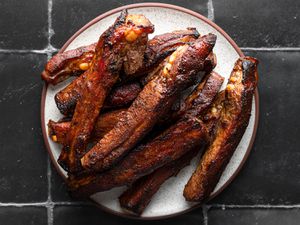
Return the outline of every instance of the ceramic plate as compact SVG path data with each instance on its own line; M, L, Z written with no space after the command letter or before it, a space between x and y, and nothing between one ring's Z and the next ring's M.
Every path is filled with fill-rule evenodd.
M196 27L200 34L206 34L210 32L217 35L217 41L214 50L217 56L218 64L214 70L226 78L226 81L229 76L234 64L238 57L244 55L241 51L229 36L218 26L204 17L192 11L177 6L154 3L141 3L118 8L101 15L90 22L77 32L63 47L61 51L69 50L96 42L101 33L107 29L114 21L119 14L121 9L128 8L130 13L144 14L155 26L155 33L150 36L150 38L154 35L190 27ZM152 219L166 217L176 215L187 211L198 206L197 204L186 202L182 194L184 187L196 166L199 160L199 156L192 161L191 165L185 168L175 177L171 178L164 183L154 197L149 205L144 212L139 218L146 219ZM232 180L236 176L246 159L251 149L255 134L258 118L258 94L257 91L253 100L252 113L248 127L241 141L214 191L211 196L211 198L215 196L223 190ZM54 96L58 91L68 84L70 80L56 86L45 86L43 91L42 100L42 125L45 142L53 163L61 175L66 179L66 174L56 161L61 150L61 146L51 141L47 135L47 123L49 119L57 120L62 117L55 105ZM128 216L128 213L121 209L118 202L118 197L126 187L120 187L112 190L92 195L91 198L95 203L111 213ZM225 81L222 90L226 84Z

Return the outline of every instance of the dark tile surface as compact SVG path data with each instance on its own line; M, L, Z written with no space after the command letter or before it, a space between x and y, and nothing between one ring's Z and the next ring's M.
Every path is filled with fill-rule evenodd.
M83 1L79 0L53 0L53 9L52 14L53 28L55 33L51 41L54 47L61 48L64 43L78 30L84 25L94 18L101 14L110 10L124 5L136 3L147 2L152 2L154 1L148 0L143 1L135 0L128 0L124 1L112 0L103 0L99 1L87 0ZM185 7L191 9L200 13L207 17L207 0L158 0L154 2L161 2L168 3Z
M215 22L225 30L237 43L241 47L273 47L277 46L290 47L300 47L300 18L299 14L300 10L300 1L288 0L278 0L274 1L270 0L254 0L250 1L236 0L226 1L228 0L213 0L215 18Z
M3 225L46 225L47 223L47 209L44 207L1 207L0 210L0 224Z
M228 209L224 210L220 209L211 209L208 213L208 225L255 225L299 225L300 217L300 209Z
M40 79L40 74L42 67L46 61L46 55L28 54L0 54L0 77L1 81L0 96L0 109L1 115L0 138L0 144L1 148L0 155L0 202L28 202L45 201L47 198L47 179L46 175L47 169L47 156L42 136L40 125L40 98L42 87L42 83Z
M77 202L79 201L75 199L70 196L67 189L66 185L63 179L58 173L54 167L52 165L51 170L51 174L52 172L51 179L51 196L53 201L59 202L64 201Z
M47 14L48 0L33 0L27 1L11 0L8 1L1 1L0 4L1 11L0 18L0 48L11 49L42 49L47 46L48 26L48 18Z
M173 224L188 225L199 225L203 224L202 210L198 209L184 215L175 217L170 219L159 220L153 221L141 221L123 218L111 215L99 210L98 208L86 206L86 207L75 206L67 207L64 206L54 207L54 225L80 225L84 224L95 225L120 225L118 224L127 225L169 225Z
M300 153L299 149L300 143L300 122L298 118L300 114L300 68L299 64L300 60L300 52L267 52L255 53L251 52L246 54L256 57L260 60L259 73L260 111L260 115L258 131L253 149L244 167L239 175L233 182L222 194L212 201L213 203L230 204L300 204Z
M300 207L288 208L289 205L300 205L300 135L300 123L298 117L300 113L300 51L283 52L278 50L269 52L250 52L246 54L257 57L260 61L260 118L258 131L253 150L242 171L228 188L208 204L214 205L208 212L208 225L260 224L265 225L298 225L300 220ZM44 202L48 197L47 170L47 153L45 149L40 126L40 99L43 84L40 79L40 74L48 56L41 54L32 54L0 53L0 147L0 224L7 225L31 224L36 225L51 224L52 218L47 218L47 208L43 206L30 206L31 203ZM300 2L289 0L270 1L213 0L215 22L223 28L242 47L300 47ZM48 0L33 0L25 1L12 0L0 2L1 11L0 20L0 51L10 49L19 50L42 49L47 46L48 28ZM79 224L100 225L174 224L183 225L203 224L202 210L198 209L183 215L170 219L155 221L136 221L112 215L102 211L86 202L82 204L69 196L65 184L52 167L51 184L51 196L53 201L57 203L53 211L53 225ZM111 9L128 4L153 1L122 0L50 0L53 4L52 17L53 28L55 33L51 41L55 47L60 48L74 32L95 17ZM159 0L158 2L170 3L188 8L207 16L207 0ZM281 208L266 209L267 205L276 205ZM216 204L225 205L225 210L220 209ZM251 208L244 207L251 204ZM238 205L245 206L241 209Z

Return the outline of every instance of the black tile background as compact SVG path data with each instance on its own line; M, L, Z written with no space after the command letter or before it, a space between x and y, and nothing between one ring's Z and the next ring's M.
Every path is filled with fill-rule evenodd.
M112 225L116 225L120 224L125 225L160 225L169 224L192 225L199 225L203 224L203 220L202 213L201 209L195 210L184 215L176 216L178 217L168 219L153 221L141 221L123 218L107 214L94 207L84 206L75 206L67 207L63 206L59 206L54 208L54 225L82 225L80 224L98 225L107 224Z
M260 118L258 131L254 146L249 158L238 176L222 193L210 202L203 212L201 208L181 216L170 219L152 222L131 220L111 215L102 211L86 202L78 202L69 196L63 181L52 167L48 167L47 153L43 141L40 125L40 103L42 84L40 74L47 59L53 52L49 50L49 43L58 49L78 29L95 17L108 10L127 4L143 2L136 0L31 0L25 1L12 0L0 2L1 11L0 18L0 109L1 117L0 142L0 224L42 224L56 225L65 224L158 224L207 224L211 225L242 224L286 224L290 225L299 224L300 218L300 130L300 123L297 117L300 113L300 23L299 19L300 1L284 0L254 0L250 1L234 0L209 0L213 5L215 22L223 28L240 46L249 51L245 54L257 57L260 61L259 71L260 77L259 87L260 97ZM207 6L208 0L159 0L158 2L171 3L191 9L207 16L208 12ZM53 35L48 44L48 12L51 12ZM47 8L52 5L52 9Z
M53 9L52 13L53 19L53 29L56 31L64 30L64 32L56 32L51 39L53 46L59 48L68 40L70 36L78 30L84 25L91 20L101 14L109 10L128 4L138 3L145 2L153 2L155 1L149 0L142 1L136 0L128 0L124 1L120 0L100 0L96 1L92 0L53 0ZM156 2L159 2L173 4L185 7L191 9L200 13L206 16L207 12L206 6L207 2L206 0L158 0Z
M252 0L246 2L242 0L219 0L213 1L215 13L215 22L223 28L237 43L241 47L300 47L300 1L288 0L278 0L274 1L270 0Z
M300 209L271 209L273 210L267 209L228 209L224 210L220 209L211 209L208 213L209 220L208 225L254 225L252 224L259 225L273 225L275 224L298 225L300 220Z
M47 157L43 141L40 125L40 97L43 84L40 81L39 73L46 61L46 55L28 54L6 54L0 54L0 59L1 63L0 68L1 79L0 100L1 123L0 132L0 144L1 148L0 155L0 196L1 202L30 202L45 201L47 198Z
M32 48L37 49L41 49L45 48L47 44L48 30L48 19L47 21L48 1L46 0L34 0L26 1L11 0L7 1L0 1L0 6L1 10L0 17L0 48L11 49L28 49Z
M47 216L47 211L45 208L41 207L33 207L29 206L31 207L0 207L0 220L1 224L6 225L31 225L35 224L40 225L46 225L48 221Z

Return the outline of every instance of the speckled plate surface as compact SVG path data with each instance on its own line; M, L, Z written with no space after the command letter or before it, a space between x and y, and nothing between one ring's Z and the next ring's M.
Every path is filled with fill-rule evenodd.
M63 47L61 51L73 49L83 45L87 45L97 41L100 34L111 25L119 14L121 9L128 8L130 13L135 13L144 14L155 26L155 33L150 38L155 35L189 27L196 27L200 34L213 33L217 35L217 41L214 50L217 56L218 63L215 71L222 75L227 81L236 59L244 54L223 30L206 18L192 11L176 6L157 3L141 3L118 8L101 15L90 22L77 32ZM192 209L200 205L186 202L182 194L184 187L196 166L200 156L197 156L188 167L184 168L177 176L168 180L164 183L156 194L147 208L141 216L134 218L147 219L157 219L177 215ZM248 127L241 141L214 191L211 196L212 198L222 191L234 178L244 163L251 149L256 131L258 119L258 93L257 90L253 99L252 113ZM56 162L61 150L61 146L51 141L47 135L47 123L49 119L57 120L62 117L55 105L54 96L58 91L68 84L70 80L56 86L44 86L41 105L42 113L42 126L45 142L53 163L61 175L66 179L66 174ZM121 209L118 202L118 197L126 187L120 187L112 190L92 195L91 198L95 203L105 210L115 214L126 216L131 216ZM225 81L222 90L226 84Z

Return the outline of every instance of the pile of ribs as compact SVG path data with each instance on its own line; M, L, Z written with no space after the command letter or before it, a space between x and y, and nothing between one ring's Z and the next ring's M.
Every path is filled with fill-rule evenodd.
M42 74L42 78L48 85L55 85L74 76L72 81L55 95L55 101L64 118L58 121L48 121L48 133L53 141L61 144L62 149L57 163L68 173L67 184L72 195L81 198L127 184L128 188L119 198L121 207L137 215L142 213L162 184L169 178L178 174L198 154L202 155L197 167L183 190L183 195L187 201L194 201L202 203L208 200L242 137L248 124L251 113L252 100L258 81L257 69L258 61L251 57L242 57L236 60L225 90L219 91L225 78L213 71L218 61L213 51L217 36L213 34L200 35L194 27L157 35L149 40L148 35L154 32L154 26L144 15L130 14L125 9L112 25L100 37L97 43L58 53L49 60Z

